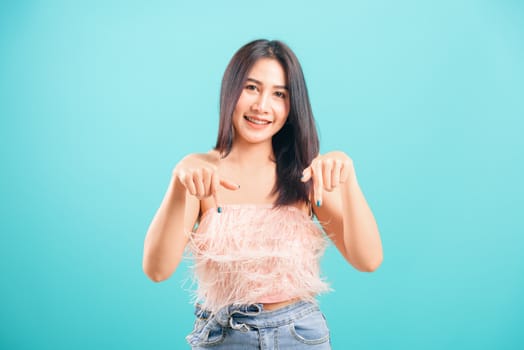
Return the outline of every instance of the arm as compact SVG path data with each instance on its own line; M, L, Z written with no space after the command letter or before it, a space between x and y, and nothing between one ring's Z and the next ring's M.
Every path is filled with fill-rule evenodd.
M200 212L200 200L212 196L217 204L217 190L219 186L232 190L238 190L238 185L225 179L221 179L218 173L216 163L217 157L214 153L189 155L179 162L175 168L169 186L162 202L147 232L144 245L143 269L147 276L156 282L165 280L174 272L181 260L191 232Z
M159 282L169 278L176 269L180 262L185 248L188 241L187 233L191 231L197 219L199 212L199 200L195 197L186 194L186 188L179 180L177 176L173 176L163 200L152 221L147 232L144 244L143 269L146 275L155 282Z
M313 210L323 227L346 260L353 266L360 271L372 272L379 267L383 259L382 245L378 228L375 219L358 183L351 159L342 152L331 152L322 156L317 157L312 163L309 177L313 178L314 195ZM322 205L316 206L317 200Z

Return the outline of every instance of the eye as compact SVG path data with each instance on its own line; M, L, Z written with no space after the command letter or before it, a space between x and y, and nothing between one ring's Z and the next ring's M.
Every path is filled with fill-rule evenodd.
M252 84L247 84L245 87L246 90L255 91L258 89L256 85Z
M282 91L277 91L275 92L275 96L277 96L279 98L284 98L286 97L286 93Z

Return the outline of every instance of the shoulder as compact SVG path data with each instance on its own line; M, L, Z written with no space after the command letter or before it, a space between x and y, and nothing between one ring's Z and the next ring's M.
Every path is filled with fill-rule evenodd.
M209 152L205 153L192 153L185 156L182 160L192 162L190 161L199 162L205 162L217 166L220 159L220 156L218 151L212 149Z

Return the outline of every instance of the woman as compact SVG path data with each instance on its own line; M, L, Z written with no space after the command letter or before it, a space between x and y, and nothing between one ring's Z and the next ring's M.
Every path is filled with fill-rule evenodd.
M196 294L195 328L187 338L192 348L239 349L279 348L284 349L330 349L330 341L326 322L315 301L315 296L329 289L319 275L319 259L323 252L326 239L311 217L316 216L323 230L350 264L360 271L374 271L382 263L382 247L377 225L358 184L351 159L340 150L319 155L319 143L302 69L294 53L280 41L256 40L245 45L234 55L225 72L221 86L219 134L215 148L208 153L188 155L176 165L168 190L149 228L145 241L143 266L146 274L154 281L164 281L175 271L188 245L195 261L194 272L199 285Z

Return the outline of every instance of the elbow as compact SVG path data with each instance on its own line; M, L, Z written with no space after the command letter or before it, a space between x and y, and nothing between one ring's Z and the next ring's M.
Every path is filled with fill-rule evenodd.
M149 273L151 274L146 273L147 277L152 281L156 283L158 283L166 280L170 277L169 276L165 276L160 274L155 274Z
M381 265L383 261L383 256L381 255L373 259L368 261L357 266L357 269L362 272L368 272L368 273L376 271Z
M143 264L143 270L146 276L152 281L158 283L166 280L170 277L172 273L167 273L151 267L146 264Z

